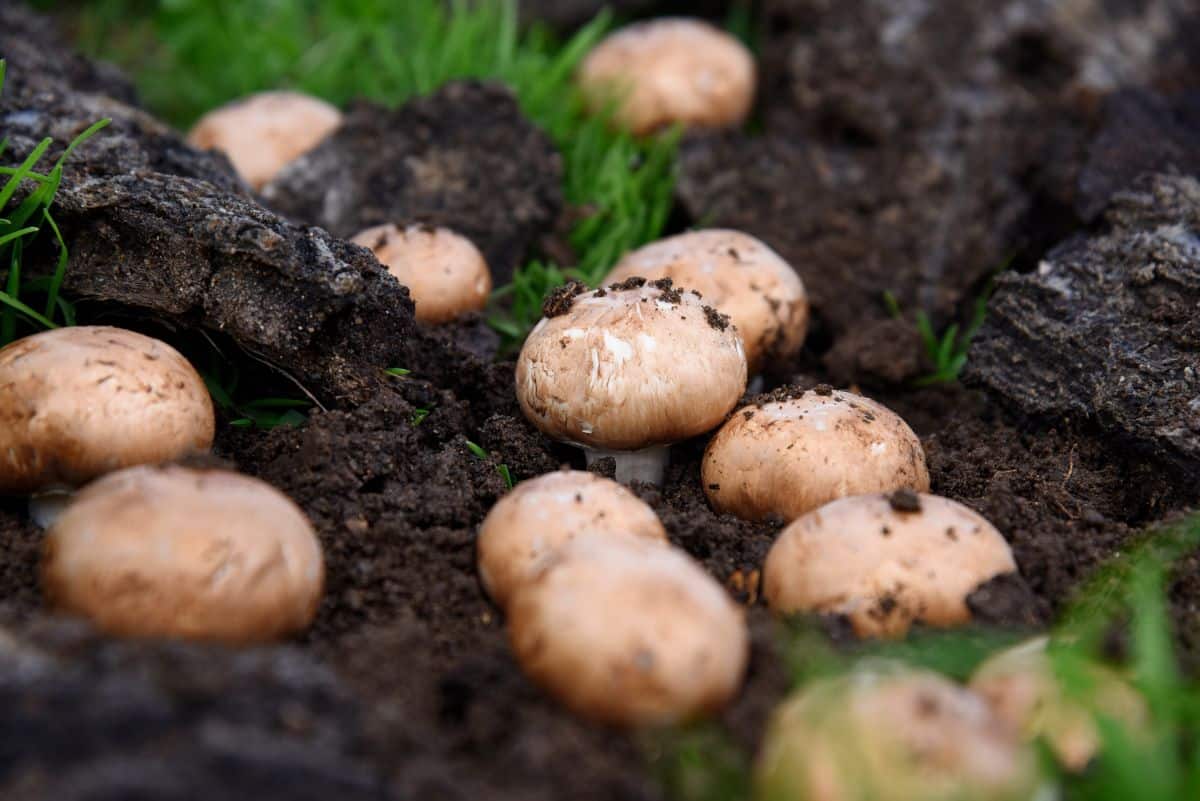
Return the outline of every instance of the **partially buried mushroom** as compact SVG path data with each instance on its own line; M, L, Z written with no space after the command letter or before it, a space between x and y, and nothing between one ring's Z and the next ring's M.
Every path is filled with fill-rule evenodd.
M604 455L615 458L617 480L660 482L669 444L710 431L733 408L746 386L747 367L742 341L726 316L703 304L698 294L674 288L669 278L647 283L643 278L635 278L591 292L580 285L566 286L546 302L544 315L524 343L516 368L516 393L526 417L549 436L584 447L589 462Z
M287 497L262 481L230 472L143 466L116 472L86 487L51 528L46 540L41 572L45 593L56 608L88 618L104 631L123 636L164 637L241 642L271 640L309 625L316 611L324 582L323 554L308 519Z
M483 255L470 240L446 228L414 225L401 228L391 223L366 229L355 236L351 241L373 251L376 257L398 281L408 287L415 304L415 315L418 320L431 323L447 322L468 312L484 309L493 285L491 275Z
M543 562L567 542L582 536L634 537L666 544L666 533L656 514L649 506L620 484L589 472L562 470L521 483L493 507L481 525L477 542L479 572L485 589L499 606L504 607L517 588L531 579Z
M914 622L943 627L964 624L972 617L965 599L973 590L998 575L1017 571L1009 544L989 522L967 507L948 499L901 490L890 495L855 496L835 501L798 519L784 529L768 553L763 572L764 594L772 610L781 614L804 612L846 616L859 636L901 636Z

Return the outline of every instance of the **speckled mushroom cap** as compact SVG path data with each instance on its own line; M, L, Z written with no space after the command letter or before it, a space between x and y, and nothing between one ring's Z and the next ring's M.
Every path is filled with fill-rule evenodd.
M215 427L212 401L201 377L177 351L161 341L130 331L108 327L73 327L52 330L29 336L0 349L0 492L25 493L55 487L80 485L100 475L130 465L170 460L194 451L206 451L212 444Z
M337 108L315 97L292 91L269 91L252 95L225 105L202 116L187 135L188 143L199 149L216 149L225 153L240 176L255 190L259 190L279 173L284 166L310 150L341 125L343 115Z
M987 520L965 506L945 498L900 491L891 495L854 496L835 501L798 519L784 529L768 553L763 572L764 594L772 610L783 615L803 611L847 616L859 636L900 636L916 621L933 626L953 626L969 622L971 614L965 600L971 592L991 578L1017 570L1009 544Z
M492 508L481 525L477 542L479 572L485 589L499 606L504 607L515 590L535 574L542 561L566 543L580 536L635 537L666 544L666 533L654 510L619 483L589 472L562 470L522 482Z
M748 633L743 614L721 586L683 552L643 539L589 536L578 538L563 546L531 581L517 589L508 608L510 638L517 658L525 672L574 712L597 721L629 726L670 724L713 711L730 700L740 686L748 655Z
M743 338L750 373L756 373L767 356L785 358L794 354L803 345L809 318L809 304L804 285L794 269L769 247L755 237L733 230L714 229L684 233L645 246L626 255L609 275L607 281L621 281L634 275L653 280L669 276L676 284L699 292L706 303L729 316Z
M663 18L629 25L602 40L583 61L579 71L578 80L593 109L603 108L606 104L617 100L616 119L635 133L644 134L679 122L692 127L723 127L737 125L745 119L753 103L756 81L756 68L752 54L736 38L703 21L686 18Z
M776 799L803 799L813 801L1031 801L1041 783L1036 757L1030 748L1020 743L977 696L932 672L911 670L891 663L875 663L836 677L816 681L801 689L775 711L760 752L756 772L756 797L768 801Z
M917 436L899 416L875 401L846 392L822 388L801 393L785 388L737 411L711 440L702 463L702 481L713 508L750 520L761 520L774 516L788 522L839 497L905 488L926 492L931 487L923 450Z
M524 413L540 430L557 439L595 448L629 450L673 443L705 432L718 425L745 391L747 367L741 339L727 318L703 304L697 294L673 288L669 279L651 283L634 279L596 291L581 291L582 287L566 288L546 303L545 314L524 343L516 368L516 392Z
M52 527L46 539L42 570L42 583L49 600L60 609L90 618L99 628L118 635L185 638L237 642L269 640L306 627L316 613L325 574L321 549L307 517L287 497L262 481L232 472L141 466L111 474L85 488Z
M366 229L355 236L352 241L373 251L376 257L398 281L408 287L415 304L415 315L418 320L431 323L447 322L467 312L484 309L492 288L492 278L487 264L482 254L470 240L446 228L412 225L400 228L392 223Z

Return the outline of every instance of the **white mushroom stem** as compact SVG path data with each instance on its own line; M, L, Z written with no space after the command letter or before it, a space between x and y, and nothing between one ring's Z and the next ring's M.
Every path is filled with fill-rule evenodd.
M49 529L67 508L74 497L74 491L67 489L51 489L30 496L28 510L31 520L42 529Z
M628 484L635 481L661 485L664 471L668 458L669 446L661 445L633 451L622 451L599 449L584 447L588 467L601 458L612 457L615 463L615 480L622 484Z

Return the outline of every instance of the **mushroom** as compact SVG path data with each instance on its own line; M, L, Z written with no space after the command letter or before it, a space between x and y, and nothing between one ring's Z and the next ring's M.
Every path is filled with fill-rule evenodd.
M715 710L732 698L741 682L748 656L748 633L743 614L719 584L684 553L650 540L630 537L586 536L565 544L545 562L542 570L514 593L508 609L510 641L523 671L573 711L592 720L626 726L662 725L685 721Z
M740 41L706 22L688 18L665 18L633 24L604 38L583 60L577 78L588 103L595 111L615 102L615 119L639 136L678 123L694 127L728 127L740 124L747 116L753 103L756 81L755 58Z
M794 521L783 530L768 554L763 571L764 593L770 608L778 613L812 612L846 616L860 636L902 636L914 621L941 627L955 626L971 620L966 597L980 585L997 576L1017 570L1009 544L987 520L961 504L945 498L902 490L891 494L848 497L826 505Z
M315 97L292 91L270 91L251 95L225 105L202 116L187 135L187 142L198 149L218 149L228 156L239 176L257 191L277 176L284 166L310 150L341 125L343 115L337 108Z
M1144 699L1118 671L1069 653L1061 655L1073 681L1061 678L1054 660L1047 651L1048 637L1038 637L995 655L978 668L969 686L988 702L996 716L1029 740L1043 737L1063 767L1075 772L1084 771L1101 746L1096 717L1101 716L1122 723L1128 733L1145 733L1148 728L1148 712Z
M706 302L729 317L742 336L750 374L757 373L767 356L786 358L795 354L803 344L809 317L809 305L804 285L794 269L763 242L740 231L715 229L684 233L645 246L626 255L611 272L605 281L620 281L633 276L641 276L650 280L669 277L678 285L697 291Z
M322 591L324 572L322 550L306 517L286 496L260 480L227 471L196 470L175 466L138 466L111 474L83 489L47 534L41 572L45 593L57 608L89 618L102 630L122 636L167 637L240 642L269 640L307 626L315 615Z
M893 663L873 663L836 677L819 680L801 689L775 711L762 746L755 772L756 797L763 799L805 799L811 801L1027 801L1035 797L1042 783L1035 754L992 714L982 699L930 671L912 670Z
M702 482L711 504L718 511L757 521L776 517L788 522L839 497L906 488L926 492L929 488L929 476L920 440L899 416L872 400L846 392L820 387L804 393L788 388L780 389L737 411L709 443L702 464Z
M400 228L392 223L366 229L355 236L351 241L373 251L376 257L398 281L408 287L415 304L415 315L418 320L430 323L447 322L467 312L481 310L486 305L492 286L492 278L484 257L470 240L446 228L415 225Z
M618 483L589 472L562 470L523 482L493 506L481 525L477 542L479 572L485 589L498 606L505 607L514 591L533 576L542 562L564 544L580 536L635 537L666 544L666 533L656 514L649 506Z
M527 418L549 436L584 447L589 464L606 455L615 458L617 480L660 482L669 444L701 434L718 425L740 398L746 384L746 361L741 339L726 317L703 304L696 293L673 288L670 278L648 283L641 277L591 292L578 283L562 288L545 302L544 315L526 340L516 366L517 397Z

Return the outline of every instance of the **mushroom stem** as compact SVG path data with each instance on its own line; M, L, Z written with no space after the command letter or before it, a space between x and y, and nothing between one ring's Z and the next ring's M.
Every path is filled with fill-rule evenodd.
M74 491L65 488L48 490L32 495L29 500L28 510L31 520L42 529L49 529L61 515L69 505L74 496Z
M615 464L615 480L623 484L628 484L633 481L638 481L660 485L668 458L669 445L661 445L633 451L622 451L588 448L584 448L588 467L598 460L607 457L613 457Z

